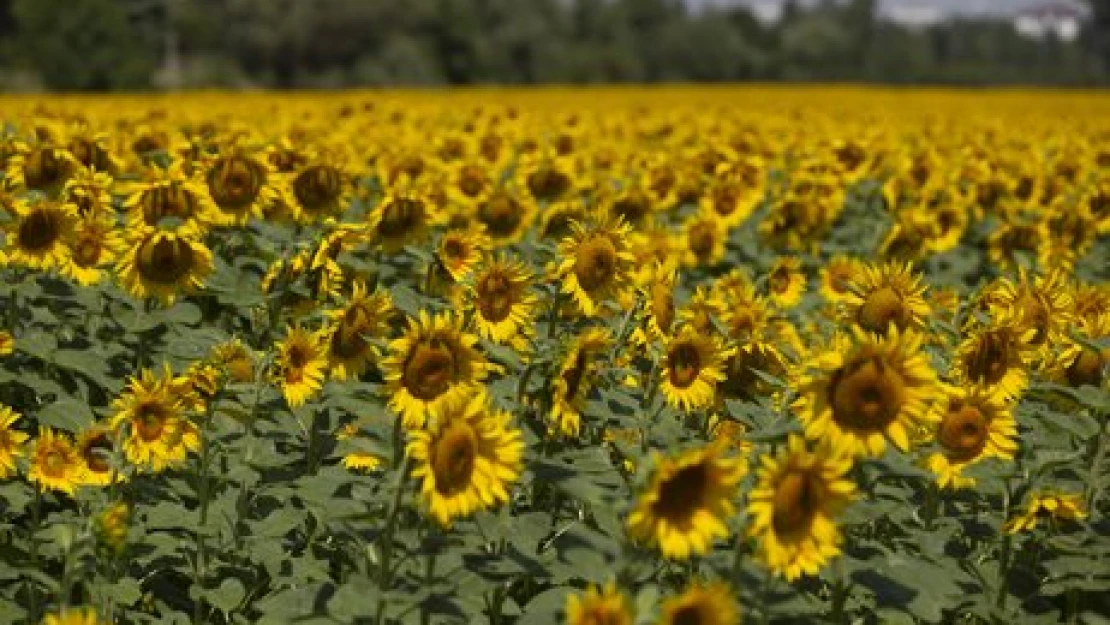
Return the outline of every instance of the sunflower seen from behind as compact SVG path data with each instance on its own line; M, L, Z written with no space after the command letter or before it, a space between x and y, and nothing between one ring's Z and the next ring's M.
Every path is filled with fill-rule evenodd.
M476 511L507 503L512 485L519 479L524 451L522 435L507 412L491 407L490 400L483 390L465 394L451 394L435 404L425 428L410 431L406 452L415 465L411 473L420 483L420 495L425 511L443 527L450 527L456 519L468 517Z
M667 559L680 560L707 553L715 541L728 535L728 522L733 514L737 486L747 471L742 460L724 457L725 445L713 443L665 458L656 457L655 467L648 484L639 494L626 521L626 531L630 538L656 549Z
M855 497L856 487L846 476L853 466L850 457L836 452L828 445L820 445L814 450L809 449L801 436L791 435L786 445L775 454L765 454L760 459L756 485L749 494L748 513L752 520L747 533L758 541L758 557L773 574L791 581L805 575L815 575L832 558L839 554L842 536L835 520Z
M824 349L817 351L803 367L794 383L799 396L794 405L804 425L807 438L827 441L831 448L853 455L881 456L888 441L901 451L909 451L912 434L920 425L936 389L936 375L922 346L923 337L913 332L901 333L893 326L887 335L881 336L857 330L852 336L838 336Z
M455 395L470 395L479 387L487 372L488 364L484 356L476 347L479 339L476 335L463 331L461 319L449 314L432 315L422 310L416 318L410 318L405 335L391 342L389 355L383 360L382 365L390 398L388 404L408 428L421 428L434 407Z

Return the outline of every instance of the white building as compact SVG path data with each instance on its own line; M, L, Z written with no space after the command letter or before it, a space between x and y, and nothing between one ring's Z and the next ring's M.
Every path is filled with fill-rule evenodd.
M1017 32L1027 37L1039 39L1052 35L1063 41L1071 41L1078 37L1084 19L1087 15L1081 9L1074 5L1061 2L1051 2L1028 7L1016 13L1013 23Z

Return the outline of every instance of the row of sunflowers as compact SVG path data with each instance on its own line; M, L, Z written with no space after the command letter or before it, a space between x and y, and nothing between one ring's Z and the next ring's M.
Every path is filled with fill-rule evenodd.
M678 87L662 89L8 98L0 139L0 576L0 614L6 622L94 625L100 623L697 623L1102 623L1109 612L1110 484L1110 132L1104 95Z

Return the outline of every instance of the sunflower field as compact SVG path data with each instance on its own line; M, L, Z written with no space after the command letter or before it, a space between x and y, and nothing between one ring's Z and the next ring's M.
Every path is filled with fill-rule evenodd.
M0 122L0 623L85 625L142 623L610 625L1110 623L1110 96L1075 92L958 92L848 88L662 88L4 97Z

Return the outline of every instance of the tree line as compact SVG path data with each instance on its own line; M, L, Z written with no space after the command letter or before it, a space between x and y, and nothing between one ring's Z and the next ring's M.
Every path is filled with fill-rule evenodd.
M743 5L693 11L681 0L0 0L0 88L39 87L63 90L99 90L192 87L335 88L351 86L391 85L771 81L857 81L886 83L1095 85L1105 83L1110 75L1110 2L1090 0L1091 16L1077 41L1023 38L1005 19L959 19L914 29L878 19L876 0L827 0L813 7L788 1L778 22L764 24Z

